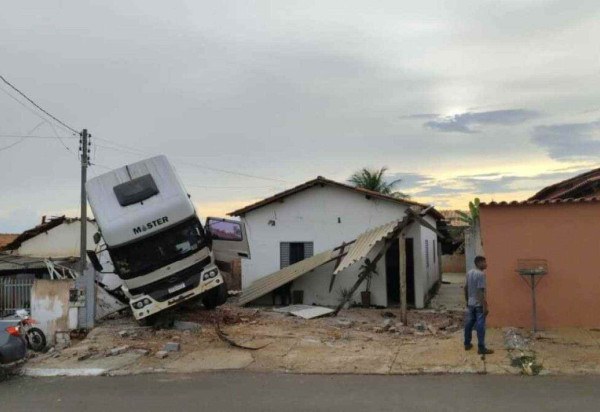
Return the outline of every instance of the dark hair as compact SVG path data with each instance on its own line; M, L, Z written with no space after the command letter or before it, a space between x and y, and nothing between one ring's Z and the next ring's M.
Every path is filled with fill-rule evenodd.
M486 261L486 258L482 256L476 256L474 260L475 265L479 265L478 264L483 262Z

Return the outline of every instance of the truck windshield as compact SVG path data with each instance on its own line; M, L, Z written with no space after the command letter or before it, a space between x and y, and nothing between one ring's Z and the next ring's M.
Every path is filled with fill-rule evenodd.
M204 232L200 223L197 218L193 218L164 231L137 242L109 250L117 274L125 280L146 274L186 257L206 246Z

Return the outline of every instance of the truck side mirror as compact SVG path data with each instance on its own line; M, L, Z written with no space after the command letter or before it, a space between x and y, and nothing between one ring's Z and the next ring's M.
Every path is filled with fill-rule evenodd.
M95 251L90 250L86 250L88 258L92 264L92 265L97 272L102 272L103 268L95 252Z
M93 240L95 244L99 244L101 240L101 234L98 232L96 232L93 236Z

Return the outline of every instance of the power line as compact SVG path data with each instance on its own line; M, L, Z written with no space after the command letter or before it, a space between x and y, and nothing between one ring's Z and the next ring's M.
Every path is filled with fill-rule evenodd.
M12 138L31 139L55 139L59 136L47 136L27 135L7 134L2 134L1 136L0 134L0 138ZM62 138L76 138L78 137L72 136L62 136Z
M71 153L77 157L77 156L62 140L60 136L59 136L53 123L50 122L44 117L7 91L4 88L0 87L0 90L12 99L31 113L42 120L50 126L55 136L54 137L40 136L28 136L24 138L51 138L57 139L60 143L67 151ZM62 138L77 138L77 136L72 136L66 137L66 136ZM3 136L6 137L23 137L21 136L14 136ZM61 124L60 126L64 128L62 129L68 130L70 129L65 129Z
M239 172L218 168L198 164L187 161L179 160L178 163L182 165L186 165L204 169L238 176L263 180L272 181L283 183L291 183L282 179L272 178ZM96 137L96 139L118 146L127 150L131 153L140 156L146 156L151 153L138 150L119 143L106 138ZM102 145L98 145L98 147L103 147L108 149L120 151L121 150L115 148ZM169 156L176 158L179 156Z
M19 140L13 143L8 145L1 148L0 147L0 151L3 151L15 146L19 144L24 142L26 139L21 137ZM43 124L47 121L44 120L40 122L27 133L30 134L31 134Z
M11 88L21 95L23 97L38 109L58 123L65 127L74 133L78 134L79 132L70 126L53 115L44 109L17 88L7 80L0 74L0 79Z

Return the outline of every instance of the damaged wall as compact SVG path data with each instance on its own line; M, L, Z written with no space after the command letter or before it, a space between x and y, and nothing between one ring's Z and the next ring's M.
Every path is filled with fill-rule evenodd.
M47 232L40 233L34 237L23 242L15 253L20 255L51 258L79 257L80 251L80 220L65 222L51 229ZM96 224L88 221L87 234L87 250L94 250L96 246L93 241L93 236L98 230Z
M35 326L42 329L46 336L49 344L55 344L55 335L57 331L67 331L77 326L77 318L76 314L77 308L73 308L75 312L74 326L69 320L69 292L75 285L75 280L45 280L37 279L34 283L31 292L31 317L40 323Z

